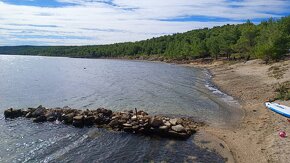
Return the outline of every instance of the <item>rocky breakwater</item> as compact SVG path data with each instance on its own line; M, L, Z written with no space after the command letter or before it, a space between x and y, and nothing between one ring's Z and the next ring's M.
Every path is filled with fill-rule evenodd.
M44 122L52 122L56 121L61 122L67 125L72 125L79 128L95 126L101 128L105 128L114 130L119 131L123 131L131 133L139 133L147 135L158 135L164 137L179 139L183 139L184 140L190 137L194 133L196 132L197 128L204 124L195 122L189 118L171 118L164 116L151 116L147 113L143 111L132 110L121 112L114 112L110 110L102 108L99 108L95 110L82 110L72 109L68 107L60 108L47 108L40 106L36 108L20 109L15 109L11 108L4 111L4 115L6 119L8 118L12 119L20 117L24 117L34 120L32 121L37 123Z

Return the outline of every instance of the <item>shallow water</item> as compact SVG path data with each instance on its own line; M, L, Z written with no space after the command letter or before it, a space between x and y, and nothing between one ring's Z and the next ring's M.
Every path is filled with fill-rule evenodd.
M224 95L215 94L205 87L209 82L207 73L203 70L162 63L116 60L63 58L49 57L15 56L0 55L0 109L1 113L0 120L0 147L0 162L124 162L148 162L153 160L157 162L161 161L174 162L192 161L199 162L223 162L222 158L213 152L201 149L194 144L192 138L186 141L174 141L166 139L154 138L115 132L94 128L78 129L60 124L35 124L26 119L14 120L4 120L2 112L9 107L21 108L35 106L41 104L48 107L54 107L67 105L73 108L92 109L103 107L115 110L121 110L137 108L142 109L152 114L162 114L180 116L190 116L214 125L224 125L232 122L228 117L235 117L237 113L233 109L229 109L224 100Z

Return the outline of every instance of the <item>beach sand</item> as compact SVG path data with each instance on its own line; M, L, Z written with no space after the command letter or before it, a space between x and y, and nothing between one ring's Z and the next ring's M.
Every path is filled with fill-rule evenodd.
M217 143L230 152L225 152L214 147L218 153L228 158L230 153L233 157L232 159L228 159L228 162L255 163L272 162L290 162L290 124L285 117L279 115L269 110L264 106L264 102L275 97L275 89L279 83L290 81L290 60L280 62L266 65L260 60L252 60L247 62L233 63L225 63L220 61L209 64L192 63L186 66L203 67L209 69L213 76L213 82L217 85L219 89L234 97L241 104L244 111L244 117L241 122L237 127L221 128L213 127L209 126L205 128L203 132L206 132L216 137L226 144ZM288 135L285 139L278 136L279 131L285 131ZM275 101L289 106L290 106L290 101Z

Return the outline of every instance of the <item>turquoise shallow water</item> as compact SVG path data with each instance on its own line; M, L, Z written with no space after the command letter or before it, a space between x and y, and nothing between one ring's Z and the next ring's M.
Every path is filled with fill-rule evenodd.
M48 107L69 106L73 108L92 109L103 107L115 110L121 110L137 108L142 109L152 114L165 114L179 116L189 116L215 125L230 123L228 116L235 114L223 105L224 101L208 89L208 77L204 70L184 67L176 65L159 63L117 60L63 58L49 57L15 56L0 55L0 108L1 112L10 107L21 108L35 106L41 104ZM198 148L191 139L187 141L174 141L166 139L144 137L139 135L132 135L124 133L117 133L94 128L78 129L62 125L52 124L35 124L25 119L13 120L5 120L1 114L0 127L0 147L0 162L106 162L147 162L153 160L158 161L179 162L195 160L197 162L223 162L222 158L213 152Z

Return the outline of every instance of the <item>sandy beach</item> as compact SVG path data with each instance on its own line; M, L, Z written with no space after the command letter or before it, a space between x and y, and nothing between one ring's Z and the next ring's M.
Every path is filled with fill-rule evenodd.
M213 81L219 88L221 90L234 97L241 104L244 111L244 117L239 125L233 129L232 127L226 128L206 127L203 132L206 132L217 137L220 141L226 144L219 143L220 147L211 147L214 148L225 157L230 157L229 153L234 157L228 159L228 162L255 163L272 162L289 162L290 158L290 133L290 124L285 117L279 115L265 108L264 102L275 97L275 90L279 83L290 81L290 60L265 65L262 60L252 60L247 62L233 63L224 63L220 61L209 64L201 64L195 63L189 64L189 66L202 67L209 69L213 76ZM285 138L282 138L278 136L279 131L285 131L289 136ZM290 101L275 101L289 106L290 106ZM225 152L224 153L225 148L230 152Z

